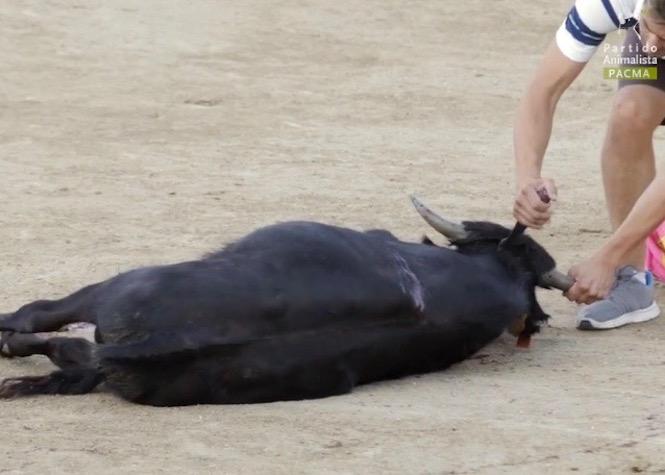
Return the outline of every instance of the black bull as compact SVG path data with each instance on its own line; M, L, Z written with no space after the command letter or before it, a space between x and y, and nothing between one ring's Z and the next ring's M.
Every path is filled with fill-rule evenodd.
M79 394L89 392L102 382L115 393L133 402L160 406L205 403L247 403L324 397L348 392L358 384L442 369L469 356L517 323L521 336L530 336L547 317L536 301L535 286L565 288L570 283L556 270L553 258L529 236L517 235L498 245L511 231L499 225L482 222L449 223L414 200L419 213L437 230L447 235L457 249L399 240L387 231L360 232L313 222L291 222L265 227L200 260L171 265L136 269L82 289L58 301L33 301L12 314L0 315L0 330L4 331L1 349L5 356L47 355L61 369L46 376L5 379L0 386L0 398L39 394ZM71 322L89 322L96 325L95 344L81 338L39 338L31 333L54 331Z

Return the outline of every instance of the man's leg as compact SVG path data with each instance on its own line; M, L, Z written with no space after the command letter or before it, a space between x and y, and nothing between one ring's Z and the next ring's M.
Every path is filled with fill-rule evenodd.
M653 133L665 117L665 91L652 85L632 84L620 88L615 99L601 156L606 201L612 227L616 229L624 220L639 197L655 176L655 160L653 148ZM653 297L653 285L643 272L645 248L641 244L627 256L621 264L617 277L617 283L607 299L582 308L578 316L579 329L603 329L616 328L627 324L647 321L658 316L660 311Z
M623 87L618 91L612 111L601 155L602 171L606 200L611 226L614 231L622 223L639 197L655 176L655 160L653 146L653 133L665 117L665 92L654 87L640 84ZM643 269L645 248L641 245L628 255L622 265L631 265L637 269Z

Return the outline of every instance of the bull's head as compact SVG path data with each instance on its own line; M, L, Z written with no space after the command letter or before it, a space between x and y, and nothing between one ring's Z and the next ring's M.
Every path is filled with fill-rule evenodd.
M412 196L412 201L416 209L429 225L449 239L450 243L457 247L458 251L465 254L495 254L509 266L530 276L531 290L535 286L558 289L565 292L573 285L573 279L557 270L555 261L548 252L533 239L522 232L515 232L503 226L489 222L466 221L459 223L449 220L432 211L416 198ZM524 326L515 331L528 340L528 336L537 331L539 324L548 318L536 301L533 289L530 293L531 305L530 314L522 322Z
M432 211L413 195L412 201L417 211L429 225L449 239L450 243L454 245L463 253L474 253L491 251L505 253L518 259L525 269L537 276L537 285L544 288L555 288L565 292L573 285L573 279L557 270L555 262L547 251L528 235L520 233L516 235L509 229L503 226L489 222L466 221L459 223L449 220Z

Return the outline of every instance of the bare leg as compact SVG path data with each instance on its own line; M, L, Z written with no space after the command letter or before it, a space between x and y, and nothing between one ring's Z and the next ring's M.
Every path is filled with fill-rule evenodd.
M616 229L624 220L643 191L653 179L655 172L655 160L653 146L653 133L665 117L665 92L649 85L631 85L621 88L617 93L603 147L601 158L603 179L607 206L612 230ZM640 245L627 255L622 265L630 265L643 270L645 250L644 245Z

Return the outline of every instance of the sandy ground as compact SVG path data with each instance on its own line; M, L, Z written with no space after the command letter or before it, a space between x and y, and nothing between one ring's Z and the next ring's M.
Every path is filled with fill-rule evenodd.
M406 195L414 191L450 216L512 223L511 125L517 102L533 68L569 6L569 0L364 1L292 0L267 1L51 1L6 1L0 4L0 201L0 280L3 312L36 298L60 296L131 267L188 259L218 247L259 226L293 218L312 219L359 228L386 227L405 239L417 239L427 229L411 208ZM598 335L574 330L574 307L555 293L543 293L543 304L554 318L528 351L514 349L514 339L504 337L473 359L444 372L362 387L350 395L322 400L261 405L156 409L130 405L108 394L30 399L0 403L0 473L481 473L611 473L665 471L665 352L665 319ZM599 55L561 103L545 171L560 184L561 203L551 227L535 235L556 256L563 270L595 248L608 233L597 158L615 85L602 78ZM48 360L33 358L0 362L0 376L40 374L52 369ZM655 145L665 150L661 132Z

